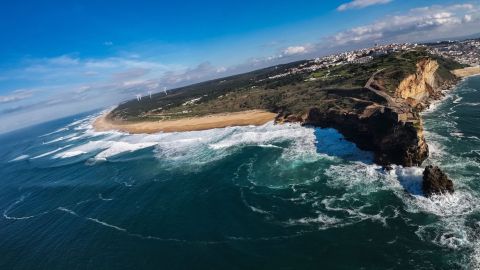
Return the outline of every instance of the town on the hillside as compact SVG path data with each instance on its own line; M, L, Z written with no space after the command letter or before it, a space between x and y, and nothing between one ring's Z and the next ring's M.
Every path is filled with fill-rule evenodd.
M269 77L268 79L275 79L293 74L308 72L313 72L321 69L348 64L361 64L371 62L374 57L402 51L406 51L423 48L431 54L449 58L463 64L471 66L476 66L480 65L480 39L470 39L461 41L441 41L434 43L417 44L407 43L400 44L376 45L373 47L344 52L316 58L308 62L291 69L287 72Z

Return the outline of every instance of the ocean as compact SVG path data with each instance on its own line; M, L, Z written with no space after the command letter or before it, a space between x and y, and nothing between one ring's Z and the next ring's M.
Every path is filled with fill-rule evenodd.
M295 124L234 127L204 131L142 135L130 135L117 132L95 132L90 124L101 112L87 113L0 136L0 269L322 269L480 269L480 77L472 77L464 81L443 100L424 113L425 134L432 154L424 165L433 164L441 166L454 181L456 192L452 195L438 196L428 199L421 195L422 168L403 168L398 166L387 172L372 162L372 154L358 149L334 130L305 127Z

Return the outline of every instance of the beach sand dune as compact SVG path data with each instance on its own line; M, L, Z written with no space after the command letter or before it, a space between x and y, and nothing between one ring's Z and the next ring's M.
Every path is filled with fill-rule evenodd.
M452 73L457 76L460 77L468 77L478 75L480 75L480 66L476 66L474 67L469 67L461 69L453 70Z
M230 113L215 114L201 117L195 117L176 120L154 121L133 122L121 121L115 121L108 118L106 114L101 116L94 121L93 126L96 131L105 131L116 130L133 134L144 133L170 132L195 131L232 126L262 125L270 121L274 120L277 114L261 110L251 110L247 111Z

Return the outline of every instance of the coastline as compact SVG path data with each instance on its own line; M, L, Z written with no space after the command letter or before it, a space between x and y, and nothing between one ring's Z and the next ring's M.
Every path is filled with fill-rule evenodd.
M134 134L146 134L161 132L176 132L195 131L206 130L216 128L223 128L233 126L262 125L274 120L276 118L277 114L261 110L251 110L247 111L230 113L215 114L201 117L195 117L176 120L146 121L138 122L114 121L107 118L108 112L98 117L93 123L93 128L97 131L109 131L114 130Z
M463 78L480 75L480 66L475 66L473 67L468 67L461 69L453 70L452 73L458 77Z

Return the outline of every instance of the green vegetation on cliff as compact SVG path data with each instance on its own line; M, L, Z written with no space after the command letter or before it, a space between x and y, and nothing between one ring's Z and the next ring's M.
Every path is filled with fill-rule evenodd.
M423 135L421 123L417 107L406 99L398 97L398 91L409 93L411 89L423 99L417 102L425 102L442 96L438 88L453 84L457 79L449 71L463 66L453 61L429 55L425 50L412 50L410 51L377 56L367 63L334 65L320 69L315 61L303 61L277 66L229 77L201 83L169 91L168 95L161 93L139 101L133 100L120 105L110 113L109 117L117 120L136 121L165 120L208 115L210 114L261 109L277 113L279 122L298 122L308 125L336 128L349 140L355 143L362 149L374 152L377 164L396 164L407 166L420 165L428 155L428 146ZM424 69L425 64L430 64L428 70Z
M450 60L429 55L423 50L394 53L375 57L371 62L360 64L348 64L313 70L307 68L316 64L312 61L300 61L215 80L200 83L172 90L167 95L160 93L153 95L151 99L145 98L140 101L134 100L121 104L110 114L112 118L133 121L178 119L186 117L201 116L215 113L232 112L254 109L263 109L285 115L295 114L300 115L310 108L315 107L323 111L333 108L348 111L360 111L372 104L385 104L386 100L379 95L364 88L366 83L372 75L376 73L375 81L380 82L379 89L391 95L405 77L416 72L416 65L420 60L429 58L437 60L440 65L438 72L444 80L453 80L453 75L448 71L462 66Z

